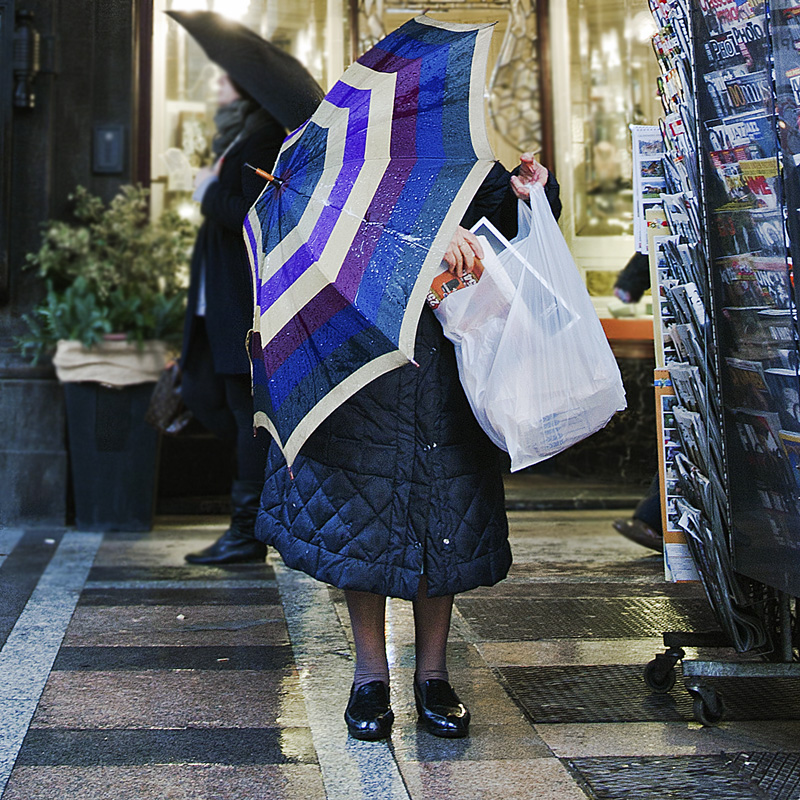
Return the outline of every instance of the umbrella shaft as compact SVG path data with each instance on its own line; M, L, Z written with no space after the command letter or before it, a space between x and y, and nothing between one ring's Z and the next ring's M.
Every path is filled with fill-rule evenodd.
M258 168L246 162L246 166L252 169L255 173L269 182L273 182L277 185L281 185L283 183L282 179L275 176L265 170Z

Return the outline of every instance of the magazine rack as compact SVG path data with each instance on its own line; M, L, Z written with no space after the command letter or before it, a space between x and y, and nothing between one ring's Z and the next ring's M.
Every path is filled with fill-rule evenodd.
M798 367L797 291L791 265L800 262L800 8L787 0L709 3L698 0L650 0L658 32L652 41L662 74L658 84L665 114L660 127L662 147L659 203L639 200L639 214L651 232L648 243L655 286L659 286L656 311L657 373L666 573L673 580L701 579L722 631L664 633L665 651L645 667L645 681L653 691L669 691L675 681L675 666L680 659L697 720L709 725L719 721L724 713L721 699L704 677L800 677L797 644L796 597L800 596L800 381ZM758 660L730 662L684 660L686 646L731 647ZM652 166L648 163L647 184L653 186Z

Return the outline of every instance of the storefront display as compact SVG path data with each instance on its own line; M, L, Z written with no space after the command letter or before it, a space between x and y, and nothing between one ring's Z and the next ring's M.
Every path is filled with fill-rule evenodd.
M666 152L663 159L666 188L660 199L672 234L654 240L651 262L658 279L663 355L677 402L669 407L675 442L663 436L663 452L669 456L671 480L662 485L677 526L684 533L704 582L727 581L730 570L795 596L800 591L800 482L797 469L800 420L797 319L791 255L796 245L797 185L798 101L791 82L800 71L800 58L793 34L799 9L774 9L770 19L764 3L653 1L653 13L660 29L653 42L663 76L659 82L665 114L662 129ZM735 577L726 588L735 605L748 605ZM745 649L750 637L735 622L728 632Z
M725 712L718 691L703 678L722 675L745 677L800 676L796 646L796 598L800 588L800 483L798 479L798 334L792 255L798 245L796 178L797 105L791 81L800 71L800 56L793 30L797 8L770 8L761 0L650 0L659 29L653 41L662 74L659 84L665 114L662 125L666 190L660 197L670 234L651 240L651 271L657 281L660 354L666 369L656 371L657 400L663 413L660 434L662 453L661 486L665 518L665 561L669 578L686 563L670 557L670 538L673 528L683 538L723 634L704 632L665 632L666 651L648 664L643 678L653 692L669 691L678 659L700 723L716 724ZM758 652L765 660L742 663L684 660L684 646L733 645L739 652Z
M175 208L182 216L199 221L197 205L191 202L194 176L198 168L209 163L219 68L211 62L183 28L162 12L169 11L211 10L247 26L299 59L321 85L326 86L338 78L346 65L345 44L349 39L347 0L175 0L154 0L152 59L152 95L151 164L150 173L154 209Z
M798 214L796 200L793 208L786 203L786 178L793 184L797 149L797 105L791 82L800 65L794 37L796 8L775 8L768 19L766 3L751 2L741 8L732 2L715 4L695 14L698 117L704 161L703 187L713 279L714 321L718 331L720 380L723 402L734 562L738 571L795 595L800 594L800 475L797 471L797 433L800 429L797 319L785 220ZM778 131L785 131L781 148Z
M656 125L661 111L656 89L658 66L653 58L650 40L655 28L646 0L612 0L600 3L583 0L549 0L553 87L553 125L556 159L554 166L562 187L565 209L561 225L577 264L582 270L600 316L647 314L648 295L636 308L613 298L614 280L636 250L633 208L631 125Z

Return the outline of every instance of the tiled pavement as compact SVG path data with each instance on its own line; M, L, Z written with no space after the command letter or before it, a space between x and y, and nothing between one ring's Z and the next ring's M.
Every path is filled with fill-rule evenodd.
M472 734L468 740L439 740L416 728L412 697L413 633L409 603L390 601L387 621L396 723L390 743L348 741L342 717L351 679L352 646L342 594L287 569L272 555L266 567L189 568L182 555L211 541L224 528L222 518L161 518L152 534L89 534L66 530L0 530L0 791L3 800L264 800L275 798L490 800L512 798L544 800L687 798L790 800L800 797L800 687L773 682L725 687L730 716L717 728L703 728L692 720L690 700L680 680L668 696L650 694L641 679L641 667L662 649L659 633L667 627L704 628L712 624L699 587L665 585L657 557L617 536L609 525L618 510L510 512L515 566L506 582L457 597L450 651L451 680L473 712Z

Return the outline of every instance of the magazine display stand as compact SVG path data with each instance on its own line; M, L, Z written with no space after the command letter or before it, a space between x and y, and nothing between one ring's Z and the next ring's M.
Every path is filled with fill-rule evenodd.
M682 661L697 720L712 725L724 714L720 696L701 680L707 676L800 676L795 639L795 598L800 595L800 382L798 371L797 288L793 283L792 258L800 258L800 7L781 0L769 6L762 0L650 0L658 31L652 42L662 71L659 86L665 115L660 128L664 145L661 206L669 227L668 235L650 238L651 264L658 289L657 340L663 343L656 378L662 438L661 484L665 507L665 566L671 580L692 579L691 568L678 556L688 548L722 632L664 633L665 651L646 667L645 680L654 691L669 691L675 681L674 665L684 658L683 646L732 646L761 660L741 662Z

